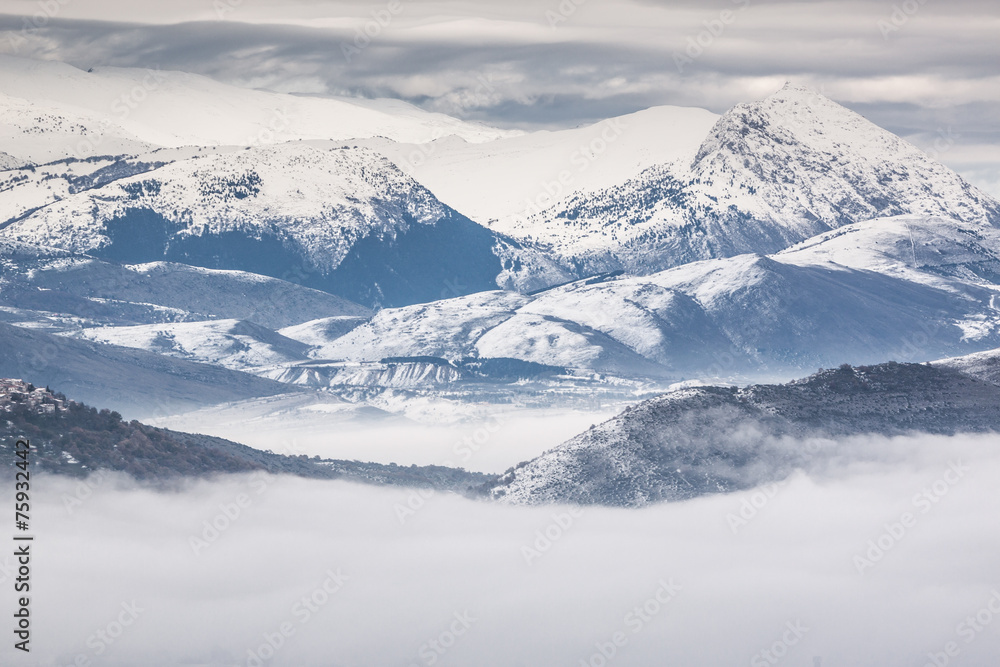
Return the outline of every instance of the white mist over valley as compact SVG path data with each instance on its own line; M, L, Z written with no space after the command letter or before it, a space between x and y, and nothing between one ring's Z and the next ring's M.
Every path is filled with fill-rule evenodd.
M813 476L795 474L778 485L636 510L565 506L507 507L445 494L268 476L232 476L156 491L112 475L100 481L47 477L40 481L37 569L42 582L36 595L37 635L46 645L36 664L70 665L80 654L98 664L253 664L252 655L287 621L293 630L266 664L281 665L555 665L604 664L593 657L620 632L625 640L608 664L750 664L760 652L791 638L780 664L881 666L920 665L951 641L961 648L961 665L989 666L999 647L995 620L978 631L966 620L997 604L996 531L974 529L991 524L1000 506L986 499L1000 481L1000 460L994 435L859 440L841 445L853 453ZM143 610L101 653L96 633L118 619L124 602ZM237 514L232 509L243 495L250 500ZM904 514L912 515L912 526L899 528ZM225 528L206 533L206 521ZM802 635L786 634L791 623ZM467 629L455 616L471 619Z

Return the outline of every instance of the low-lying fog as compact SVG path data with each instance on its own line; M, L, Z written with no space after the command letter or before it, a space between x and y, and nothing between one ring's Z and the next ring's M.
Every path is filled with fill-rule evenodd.
M1000 439L994 436L873 439L867 447L881 453L878 463L842 461L811 478L800 473L779 486L638 510L555 507L507 507L450 495L299 479L243 476L190 484L175 491L151 491L111 478L84 483L50 477L35 481L32 661L14 655L10 632L0 651L0 663L59 665L423 665L577 667L581 665L783 665L809 667L921 667L926 664L995 667L1000 651ZM11 620L13 558L0 557L3 613Z
M406 465L446 465L478 472L499 473L520 462L531 459L621 412L621 405L593 411L566 409L510 409L493 407L475 412L463 419L455 419L453 412L419 422L401 417L345 419L337 410L325 411L322 403L280 411L253 401L157 419L151 422L156 426L223 437L259 449L268 449L277 453Z

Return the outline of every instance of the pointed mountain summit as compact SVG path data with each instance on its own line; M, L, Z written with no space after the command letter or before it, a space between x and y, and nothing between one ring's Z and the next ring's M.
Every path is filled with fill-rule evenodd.
M912 145L816 91L787 83L781 90L758 102L737 105L719 119L699 150L692 165L692 174L702 185L702 195L711 198L721 210L733 209L760 222L782 222L792 234L812 235L831 228L868 219L905 214L945 215L964 222L993 223L1000 221L1000 205L974 188L959 176Z
M1000 204L915 147L816 91L789 84L761 101L737 105L718 119L689 162L676 159L648 168L617 185L596 191L583 191L526 221L516 232L545 243L562 257L592 272L620 269L636 273L649 273L696 260L725 257L743 253L774 253L812 236L861 220L910 214L938 216L976 225L1000 224Z

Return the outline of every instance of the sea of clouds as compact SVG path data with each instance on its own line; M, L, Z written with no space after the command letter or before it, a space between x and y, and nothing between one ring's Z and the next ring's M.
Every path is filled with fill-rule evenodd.
M33 490L32 653L15 654L11 633L0 648L0 663L50 665L432 666L771 665L838 667L994 666L1000 651L1000 440L995 435L854 440L846 450L867 454L833 459L824 469L749 491L633 510L586 507L506 507L449 494L260 475L234 476L153 490L112 475L79 480L39 476ZM13 557L0 555L0 611L11 620L15 602Z

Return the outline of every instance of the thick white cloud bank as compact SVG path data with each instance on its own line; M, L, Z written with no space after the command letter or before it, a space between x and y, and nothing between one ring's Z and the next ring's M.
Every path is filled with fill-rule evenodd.
M1000 530L1000 439L992 435L875 440L866 464L847 459L810 478L800 474L779 486L638 510L503 507L448 495L287 478L239 477L195 483L176 491L151 491L110 478L82 487L72 480L45 478L35 480L31 655L15 655L9 629L0 656L3 665L499 665L760 665L880 667L933 665L994 666L1000 651ZM2 556L0 611L10 620L14 605L12 557Z
M261 414L254 412L252 400L247 410L240 409L242 404L207 409L156 420L154 425L181 431L199 433L230 439L248 446L281 454L411 465L445 465L483 473L500 473L522 461L531 459L561 444L592 425L602 423L619 412L621 407L590 411L567 409L489 409L486 413L452 421L434 420L418 423L408 419L360 420L346 421L322 410L300 410L291 414L280 412Z

